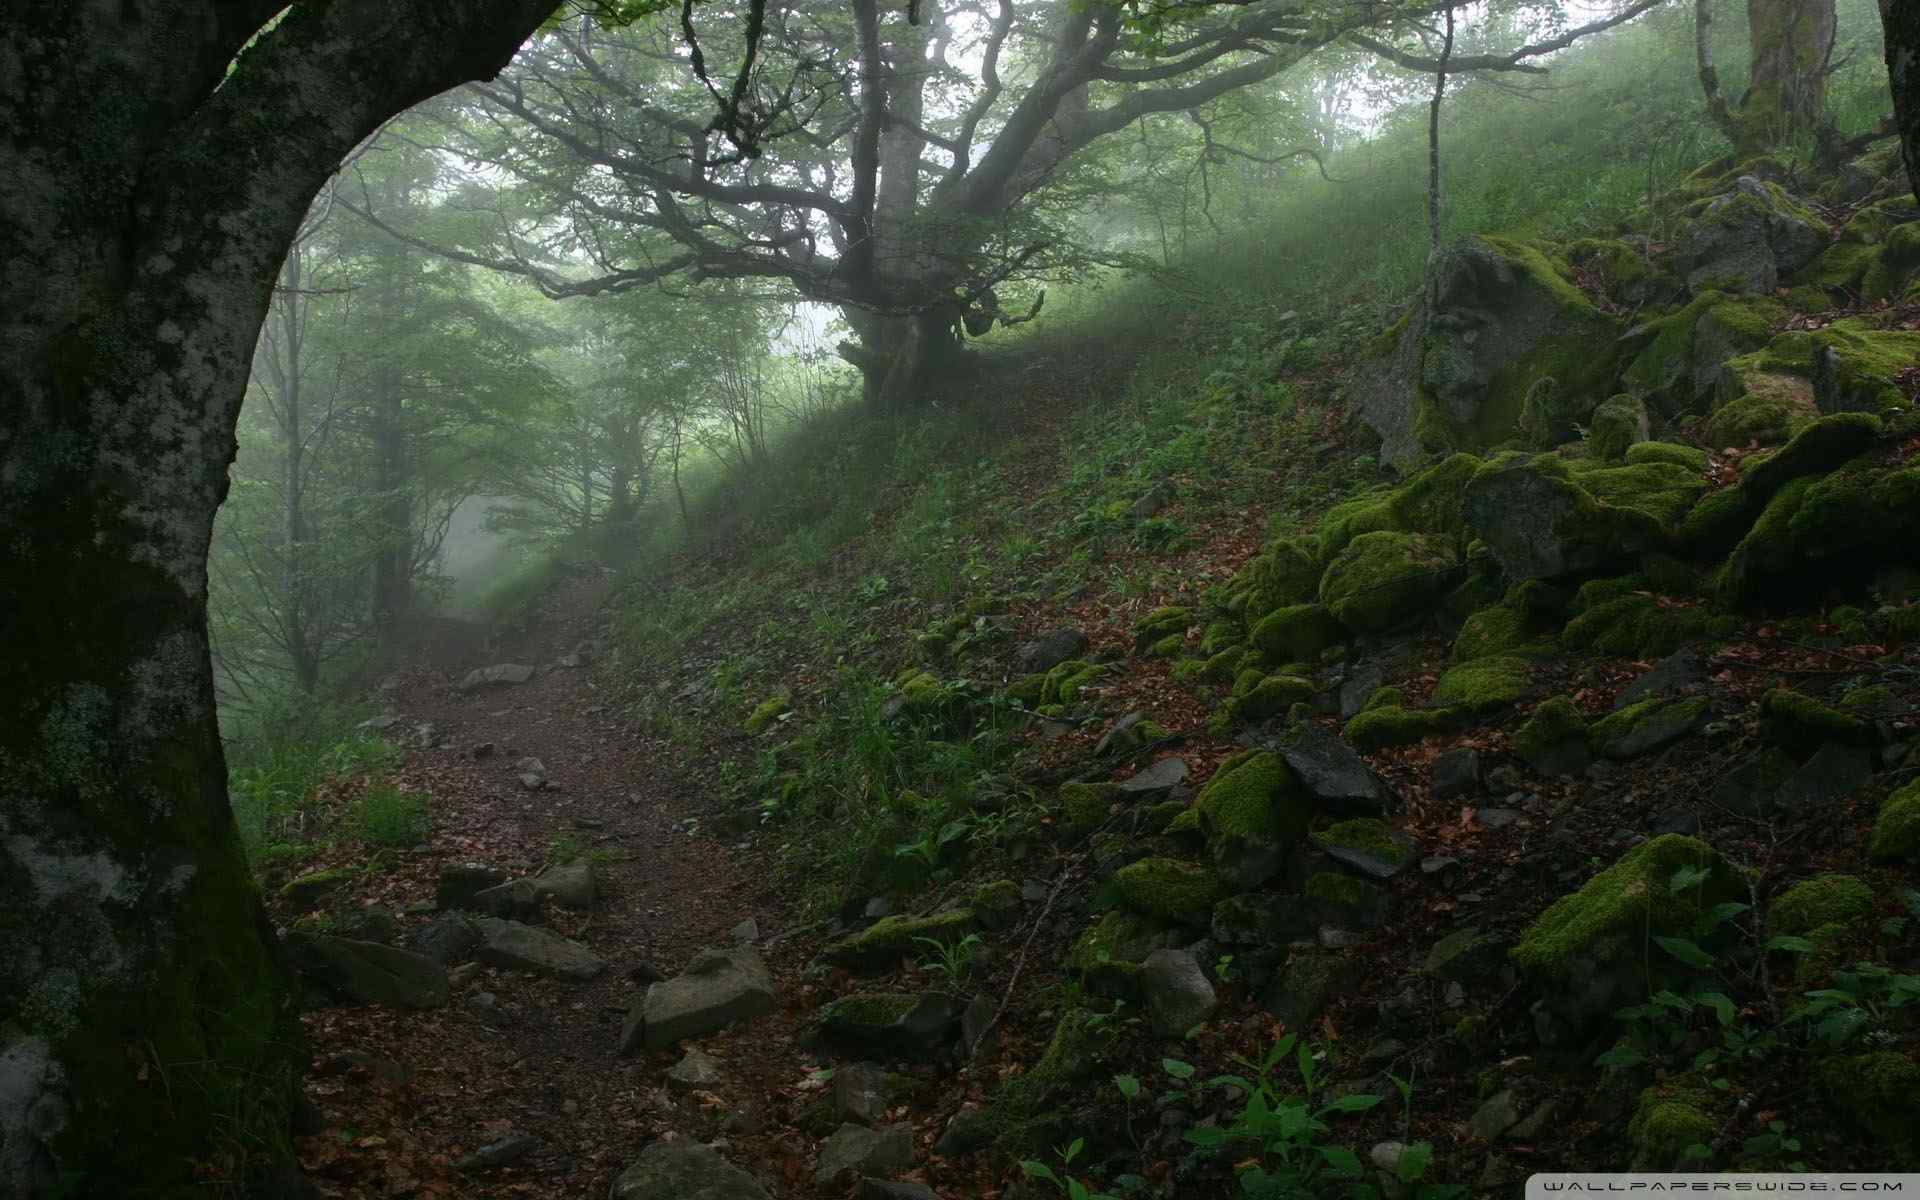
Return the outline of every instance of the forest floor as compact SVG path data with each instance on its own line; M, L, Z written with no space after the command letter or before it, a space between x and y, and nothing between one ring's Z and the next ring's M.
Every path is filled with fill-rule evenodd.
M703 1114L719 1107L712 1095L668 1093L661 1084L677 1052L617 1058L616 1045L625 1011L655 972L671 974L704 946L724 944L736 924L754 918L784 1007L771 1016L702 1041L703 1049L727 1065L728 1111L781 1112L784 1098L802 1094L817 1065L792 1049L788 1038L806 990L796 980L812 947L788 938L787 908L746 844L726 845L699 831L700 800L685 789L671 747L635 736L594 684L591 671L554 667L555 660L589 639L608 577L589 571L572 576L545 600L543 617L520 641L488 648L442 643L429 656L459 671L424 664L401 672L386 699L409 727L432 723L436 746L411 750L398 784L431 795L432 834L385 872L367 873L358 900L424 921L443 864L477 861L522 875L535 873L563 847L592 856L603 901L588 915L550 908L549 927L591 947L610 967L584 984L486 968L448 1007L416 1012L374 1007L325 1008L306 1016L314 1061L307 1092L325 1117L325 1129L299 1143L304 1166L328 1196L605 1196L615 1173L641 1146L666 1132L713 1134ZM810 1150L773 1119L738 1122L727 1135L743 1160L810 1169ZM454 685L460 671L492 661L540 663L539 674L523 685L461 694ZM518 1133L538 1138L539 1148L510 1165L471 1173L454 1169L462 1157ZM537 792L522 787L514 764L527 756L542 760L550 780Z

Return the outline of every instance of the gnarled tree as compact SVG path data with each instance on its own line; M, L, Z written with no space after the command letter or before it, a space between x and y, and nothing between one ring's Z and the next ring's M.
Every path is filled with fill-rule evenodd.
M1709 115L1742 158L1756 155L1818 130L1824 115L1837 27L1835 0L1747 0L1751 57L1748 88L1737 104L1729 101L1723 92L1714 60L1712 37L1715 0L1696 0L1696 46L1699 75Z
M9 1196L195 1195L279 1133L301 1055L289 997L229 810L207 645L207 551L215 510L225 493L236 417L273 279L318 187L352 148L391 115L459 82L493 75L553 7L552 0L347 0L287 7L282 0L92 0L74 5L9 4L0 22L0 401L0 642L8 648L0 674L0 1191Z

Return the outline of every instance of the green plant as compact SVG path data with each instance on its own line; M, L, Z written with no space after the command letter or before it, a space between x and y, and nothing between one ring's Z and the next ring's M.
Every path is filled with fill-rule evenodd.
M1790 1135L1787 1123L1783 1120L1776 1119L1768 1122L1766 1132L1746 1138L1743 1144L1742 1156L1751 1166L1768 1165L1780 1170L1802 1172L1808 1170L1806 1162L1798 1157L1802 1149L1802 1141Z
M1325 1141L1331 1130L1326 1117L1369 1111L1383 1099L1377 1094L1347 1095L1323 1104L1318 1102L1324 1053L1317 1053L1292 1033L1278 1039L1259 1063L1236 1054L1234 1061L1250 1070L1248 1075L1221 1075L1208 1080L1206 1086L1231 1089L1240 1095L1243 1108L1225 1125L1190 1129L1187 1140L1204 1147L1251 1141L1256 1147L1257 1161L1243 1165L1239 1177L1242 1195L1262 1200L1313 1196L1326 1176L1358 1180L1363 1170L1352 1149ZM1176 1078L1191 1079L1192 1066L1168 1058L1162 1067ZM1275 1076L1278 1067L1291 1060L1297 1080L1285 1087Z
M1787 1021L1804 1023L1809 1040L1822 1047L1838 1049L1860 1040L1884 1040L1892 1014L1920 1001L1920 975L1897 973L1882 965L1860 961L1849 970L1835 971L1831 987L1807 992L1788 1014Z
M388 846L414 846L425 837L427 825L426 795L401 790L386 780L369 784L353 807L353 822L358 835L366 841Z
M939 974L945 980L946 990L957 991L971 971L974 957L981 940L978 934L970 933L959 939L945 940L927 937L915 937L914 942L928 947L928 953L921 958L919 964L922 970Z
M549 859L553 864L563 865L571 863L579 859L585 851L582 843L570 834L563 833L554 835L550 841Z
M1035 1160L1025 1160L1019 1165L1027 1178L1044 1180L1050 1183L1069 1200L1118 1200L1110 1194L1092 1191L1083 1182L1070 1176L1064 1179L1045 1163ZM1074 1159L1084 1150L1084 1138L1076 1138L1066 1147L1056 1149L1056 1155L1060 1158L1062 1170L1069 1170Z

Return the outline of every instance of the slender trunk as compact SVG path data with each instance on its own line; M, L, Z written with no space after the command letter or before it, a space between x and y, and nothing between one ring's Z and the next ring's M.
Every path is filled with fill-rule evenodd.
M404 402L396 369L384 363L376 369L372 377L370 421L379 547L373 562L371 613L375 628L378 654L388 662L399 651L401 630L410 614L413 547L412 512L404 420Z
M1908 175L1916 198L1920 198L1920 7L1908 0L1880 0L1887 63L1897 128L1902 140Z
M307 560L308 536L304 489L307 427L303 391L303 341L306 301L303 253L297 247L288 257L281 275L283 301L279 332L279 408L278 431L283 442L282 510L282 607L288 660L299 692L310 696L318 689L320 669L318 648L314 645L310 625L315 615Z
M112 4L0 7L0 359L0 646L0 1000L0 1197L189 1196L252 1187L267 1195L297 1195L296 1181L260 1179L259 1168L291 1168L286 1119L305 1057L292 994L233 820L216 717L207 621L207 555L215 511L225 494L236 419L274 275L314 192L351 146L394 112L466 78L494 71L552 6L527 0L391 0L296 6L250 51L241 48L283 6L275 0L207 4L125 0Z
M1428 213L1430 233L1430 259L1439 255L1442 242L1442 160L1440 140L1440 130L1447 80L1447 69L1451 58L1455 35L1455 13L1449 6L1445 13L1444 41L1435 78L1434 91L1430 110L1429 143Z

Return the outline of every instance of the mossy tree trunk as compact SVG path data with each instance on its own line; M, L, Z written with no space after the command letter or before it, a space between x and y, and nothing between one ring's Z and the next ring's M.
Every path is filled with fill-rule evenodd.
M1902 140L1906 165L1916 198L1920 198L1920 6L1909 0L1880 0L1886 56L1898 131Z
M237 1179L286 1160L286 1110L302 1059L288 985L229 811L207 646L206 559L215 509L225 495L238 409L272 281L314 191L350 148L395 112L459 81L494 74L551 8L551 0L346 0L282 10L281 0L123 0L111 5L9 5L0 24L0 380L0 643L8 648L0 672L0 1197L204 1196L208 1174Z
M1714 0L1696 0L1696 39L1699 73L1710 116L1742 158L1761 154L1818 130L1824 112L1837 26L1835 0L1747 0L1752 59L1747 90L1736 106L1723 96L1713 58L1710 33L1715 9Z

